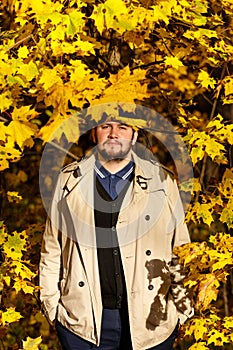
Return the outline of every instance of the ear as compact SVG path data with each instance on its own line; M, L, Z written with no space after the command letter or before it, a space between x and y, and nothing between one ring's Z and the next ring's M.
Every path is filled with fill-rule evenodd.
M132 140L132 145L135 145L136 142L138 137L138 133L135 129Z
M93 128L91 131L90 137L91 135L91 140L95 143L97 143L96 136L96 128Z

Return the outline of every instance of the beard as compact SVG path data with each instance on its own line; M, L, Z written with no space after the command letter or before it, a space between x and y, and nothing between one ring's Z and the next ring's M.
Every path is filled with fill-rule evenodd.
M130 153L132 146L131 141L128 145L124 145L124 147L119 141L114 147L108 146L108 141L103 144L104 145L98 146L97 147L98 151L102 157L104 159L107 161L113 160L118 161L120 161L126 158L128 157L126 156Z

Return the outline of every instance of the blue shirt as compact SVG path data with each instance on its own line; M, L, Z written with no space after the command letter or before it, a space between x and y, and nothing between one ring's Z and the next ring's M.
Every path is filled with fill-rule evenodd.
M108 171L97 159L94 168L97 177L103 187L113 200L116 199L119 194L127 183L132 180L132 178L134 175L134 162L130 161L125 167L116 173L113 174Z

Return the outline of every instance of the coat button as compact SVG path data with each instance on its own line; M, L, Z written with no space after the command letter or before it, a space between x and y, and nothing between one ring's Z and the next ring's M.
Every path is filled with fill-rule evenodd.
M81 281L77 284L81 287L85 286L84 285L84 282L82 281Z
M150 219L150 215L146 215L145 218L146 221L149 221Z
M149 285L148 288L149 290L153 290L154 288L154 286L153 285Z
M147 256L151 255L151 250L146 250L146 255L149 255Z

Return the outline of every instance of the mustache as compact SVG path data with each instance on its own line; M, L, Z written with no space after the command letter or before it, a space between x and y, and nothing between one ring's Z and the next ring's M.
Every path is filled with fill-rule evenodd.
M121 142L120 142L116 140L108 140L104 142L103 145L109 144L113 143L118 145L122 145Z

